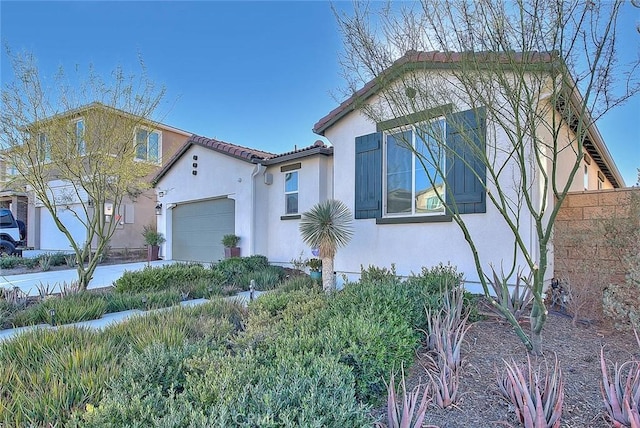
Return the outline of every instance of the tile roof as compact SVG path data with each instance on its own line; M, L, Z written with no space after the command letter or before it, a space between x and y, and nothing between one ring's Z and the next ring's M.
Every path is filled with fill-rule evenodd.
M323 136L325 130L342 117L355 109L356 100L363 101L375 94L378 81L381 76L385 76L404 66L412 64L433 64L434 66L460 63L467 53L430 51L429 52L409 50L378 76L371 80L314 125L313 132ZM557 58L556 54L545 52L518 52L509 54L490 52L478 52L473 54L488 63L505 63L524 62L530 64L548 63Z
M322 140L317 140L314 144L310 145L310 146L280 154L274 156L265 163L268 164L273 164L312 155L318 153L329 155L333 155L333 147L327 146Z
M255 160L265 160L276 156L275 154L250 148L227 143L219 140L193 135L187 142L186 144L197 145L215 150L216 151L244 160L251 162Z
M333 154L333 148L325 145L322 141L318 140L310 146L281 154L275 154L268 152L241 146L218 140L196 135L192 135L184 144L165 164L152 179L152 183L157 183L170 169L192 145L196 145L207 148L226 155L251 163L256 163L271 164L313 155L317 153L328 155Z

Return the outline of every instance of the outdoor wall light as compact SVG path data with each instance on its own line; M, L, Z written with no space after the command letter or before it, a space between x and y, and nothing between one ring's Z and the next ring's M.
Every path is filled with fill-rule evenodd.
M160 203L158 202L155 207L155 214L157 215L161 215L162 213L162 203Z

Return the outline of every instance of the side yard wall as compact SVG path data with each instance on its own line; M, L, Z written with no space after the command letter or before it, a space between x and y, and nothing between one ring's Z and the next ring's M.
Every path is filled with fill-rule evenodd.
M626 256L637 247L637 234L640 227L640 187L620 189L577 192L568 194L559 212L555 226L554 244L555 262L555 277L566 283L577 293L585 296L589 294L600 304L603 290L611 284L624 284L629 268L624 261Z

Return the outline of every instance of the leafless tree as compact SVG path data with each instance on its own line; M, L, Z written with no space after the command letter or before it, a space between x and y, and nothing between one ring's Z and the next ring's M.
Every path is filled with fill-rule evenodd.
M554 222L559 209L581 166L585 152L594 144L594 122L605 113L624 102L638 91L638 58L624 64L618 57L618 18L624 5L622 1L599 2L576 0L424 0L419 2L382 4L354 3L353 11L335 13L345 42L341 60L349 97L369 82L376 88L376 97L358 99L356 107L373 121L380 122L401 117L412 117L416 134L429 143L421 152L413 151L422 163L441 202L452 201L442 160L448 156L471 167L478 161L483 167L474 169L486 192L488 203L496 210L512 234L513 254L513 259L506 261L508 278L516 274L518 260L523 260L533 277L531 286L535 298L530 315L531 327L529 334L491 297L485 274L488 255L480 254L465 217L450 203L448 208L467 241L485 294L510 322L528 350L535 354L542 353L541 332L547 316L543 295ZM481 147L472 158L462 157L448 146L441 130L431 118L442 106L452 106L453 111L473 110L486 121L486 140L480 145L459 128L468 148ZM533 250L520 233L521 225L532 220L537 242ZM437 186L437 177L445 182L443 187Z

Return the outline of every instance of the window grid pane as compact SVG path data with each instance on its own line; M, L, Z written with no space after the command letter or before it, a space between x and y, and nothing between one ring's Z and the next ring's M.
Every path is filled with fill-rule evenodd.
M148 161L158 162L159 158L159 134L155 132L149 133L148 144Z
M407 214L412 215L439 214L444 212L444 206L438 197L437 193L444 197L444 181L437 169L443 170L445 155L439 144L444 135L444 120L441 119L428 124L427 133L422 129L415 129L386 135L386 180L385 184L386 208L386 214ZM432 137L434 133L443 136L436 138ZM413 148L417 154L412 151L409 147Z
M136 159L147 160L147 139L148 133L144 130L139 130L136 134Z
M80 120L76 122L76 146L79 154L85 154L86 152L86 143L84 137L84 124L83 120Z
M298 172L296 171L285 173L285 214L298 214Z

